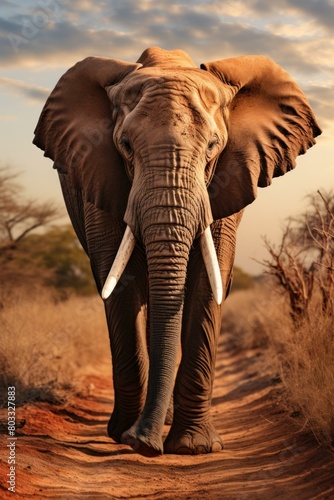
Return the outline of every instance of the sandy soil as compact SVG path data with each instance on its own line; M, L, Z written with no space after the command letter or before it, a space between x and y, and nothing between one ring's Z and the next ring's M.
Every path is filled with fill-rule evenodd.
M5 483L8 470L5 445L7 436L1 434L1 498L38 499L48 498L61 499L190 499L334 499L334 454L318 445L311 434L302 429L301 418L291 418L277 403L278 386L259 351L228 351L221 344L216 377L212 412L215 426L224 438L225 450L218 454L195 456L164 456L150 459L139 456L127 447L113 443L106 435L106 426L113 404L109 368L102 367L101 371L87 375L83 381L83 394L64 406L52 406L48 404L27 405L17 410L17 421L25 418L25 426L17 430L16 461L16 495L7 492ZM1 421L5 420L6 413L2 410Z

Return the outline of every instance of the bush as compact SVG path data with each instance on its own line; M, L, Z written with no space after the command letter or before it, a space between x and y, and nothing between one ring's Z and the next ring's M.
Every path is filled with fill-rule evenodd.
M319 441L329 443L334 440L334 333L333 325L334 313L334 193L324 194L310 196L310 205L308 211L299 218L289 222L284 233L281 244L278 249L266 242L271 259L265 262L267 271L274 279L283 299L291 319L290 325L283 327L278 322L273 329L272 342L281 364L281 377L285 384L290 402L302 410L303 415Z
M231 295L224 306L223 323L227 347L238 348L261 348L266 355L267 364L272 367L274 376L277 372L284 385L284 398L280 402L293 413L301 414L304 426L312 430L319 442L332 445L334 437L334 326L334 195L330 193L324 195L320 193L309 197L310 204L306 213L294 220L290 220L284 232L281 243L277 248L266 242L270 258L265 263L267 274L265 279L255 285L252 291L239 291Z
M309 210L298 219L290 220L284 232L281 244L278 249L266 241L266 246L271 258L264 262L268 273L274 276L278 285L289 301L291 317L296 325L301 322L309 320L312 302L316 302L318 306L325 315L333 315L334 301L334 194L330 193L324 196L318 191L318 197L314 195L309 197L310 201Z
M16 287L28 289L46 286L56 289L55 295L65 297L73 292L79 295L90 295L96 293L96 288L90 266L89 260L81 247L77 238L71 226L58 226L49 229L42 234L30 234L23 239L18 246L10 249L0 256L0 262L2 269L0 283L3 295L5 290L13 289L13 282Z
M246 290L252 288L254 285L252 277L241 269L240 267L234 266L233 273L233 280L232 284L231 291L232 292L239 290Z
M17 181L18 173L12 173L12 168L0 166L0 287L1 291L0 304L3 300L3 296L8 294L11 290L25 287L28 291L46 284L57 289L62 296L66 296L70 290L83 295L93 294L96 290L88 259L81 248L72 228L68 226L50 226L63 215L63 210L51 202L40 202L26 198L22 192L22 188Z

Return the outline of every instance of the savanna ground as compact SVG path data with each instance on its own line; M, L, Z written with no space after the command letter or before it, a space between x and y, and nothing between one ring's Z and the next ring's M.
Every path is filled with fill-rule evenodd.
M231 294L224 306L224 320L218 348L212 410L212 418L225 443L223 453L195 456L166 455L149 459L140 456L127 447L113 443L106 435L107 423L113 407L113 394L109 345L102 303L96 296L89 296L94 288L88 263L70 227L49 227L60 215L56 206L24 199L10 169L0 167L0 491L0 498L39 499L47 498L64 499L220 499L329 499L334 498L334 236L334 193L311 195L307 212L287 225L280 245L276 248L267 243L269 259L266 263L269 279L246 291L237 291ZM235 269L235 289L252 286L252 278ZM15 482L15 493L8 491L8 480Z
M106 436L106 427L113 405L113 396L108 338L101 301L97 298L70 298L56 303L45 289L5 297L0 314L2 343L0 352L2 401L7 401L7 386L16 386L16 445L15 494L8 492L7 408L1 408L1 498L16 498L95 499L239 499L334 499L334 455L331 447L333 404L328 392L333 388L333 369L327 370L334 358L333 343L328 343L327 315L314 314L315 322L310 327L309 338L316 329L318 341L302 347L304 337L291 336L292 324L286 303L275 288L257 287L251 290L232 293L225 305L223 330L220 338L213 398L212 415L215 426L224 439L225 449L222 453L194 456L165 455L149 459L138 455L126 446L116 444Z

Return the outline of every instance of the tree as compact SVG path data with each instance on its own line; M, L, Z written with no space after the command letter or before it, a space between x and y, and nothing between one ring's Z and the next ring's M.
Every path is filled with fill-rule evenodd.
M22 189L16 181L17 174L11 174L8 167L0 167L0 249L2 253L6 251L15 249L19 243L33 231L39 228L44 228L56 220L59 219L63 212L52 202L41 202L31 199L25 199L21 194Z
M18 175L10 172L9 167L0 167L0 288L3 295L10 294L18 288L38 288L42 286L48 286L58 290L62 296L71 290L79 294L91 294L96 290L88 259L81 247L77 238L71 226L52 226L52 224L62 216L64 211L52 202L42 202L26 199L17 180Z
M12 173L9 167L2 166L0 169L0 266L1 270L0 279L0 287L3 295L15 288L33 284L36 280L39 273L34 267L29 265L23 266L19 257L23 255L23 242L37 229L44 230L52 223L58 219L63 215L63 211L56 206L54 202L39 202L35 200L25 198L22 188L17 181L18 173ZM25 259L29 264L29 255L25 255Z
M238 266L234 266L233 273L233 278L231 292L239 290L244 290L248 289L253 288L254 285L252 277L244 271L239 267Z
M282 242L278 248L265 241L271 259L264 261L267 272L275 278L280 287L287 295L289 300L292 319L296 323L308 318L311 301L318 300L323 313L332 315L334 307L334 193L322 194L319 190L316 194L308 196L310 201L309 208L301 217L289 221L283 235Z
M17 263L22 270L25 266L31 270L33 269L39 273L40 281L42 285L50 286L65 294L69 291L73 291L78 294L83 295L93 294L96 289L90 266L89 260L82 248L71 225L62 226L54 227L42 234L31 234L23 241L17 256Z

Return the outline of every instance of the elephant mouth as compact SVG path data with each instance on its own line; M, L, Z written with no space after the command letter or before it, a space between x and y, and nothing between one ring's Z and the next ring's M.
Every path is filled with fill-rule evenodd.
M218 262L210 227L209 225L199 237L200 241L200 246L204 262L208 276L214 299L219 306L222 302L223 296L223 286ZM128 225L127 225L123 238L112 266L105 282L102 292L102 298L105 300L111 295L119 280L131 256L136 244L136 239Z

